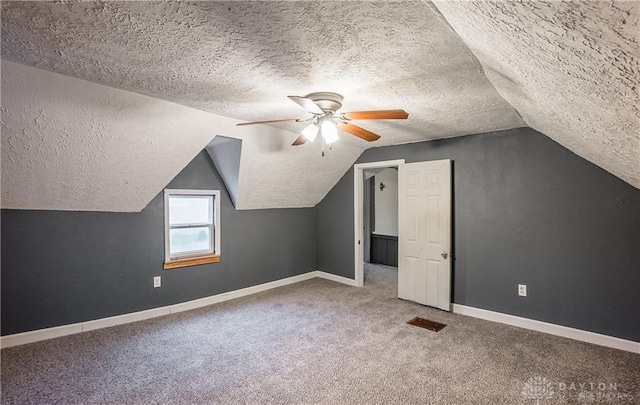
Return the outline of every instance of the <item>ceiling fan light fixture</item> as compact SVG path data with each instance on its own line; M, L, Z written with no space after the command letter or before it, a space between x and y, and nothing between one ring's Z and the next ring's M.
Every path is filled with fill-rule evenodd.
M318 134L319 130L318 126L314 123L312 124L311 124L301 131L301 133L308 141L313 142Z
M287 96L290 100L306 109L311 116L300 119L292 118L238 123L237 126L264 124L270 124L286 122L305 122L309 124L293 142L291 146L298 146L315 140L320 135L323 149L322 156L324 156L324 145L332 144L339 140L338 127L348 134L369 142L377 141L380 136L350 122L354 120L401 119L407 119L409 114L401 109L386 110L354 111L338 114L337 111L342 108L343 95L331 92L314 92L303 97L297 96Z
M321 125L321 133L324 140L326 144L331 144L335 142L339 139L337 126L333 120L329 119L325 119Z

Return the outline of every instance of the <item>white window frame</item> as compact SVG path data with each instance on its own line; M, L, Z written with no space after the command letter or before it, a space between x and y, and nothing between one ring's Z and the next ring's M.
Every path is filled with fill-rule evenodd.
M164 189L164 221L165 243L165 262L209 256L220 256L220 235L221 231L220 220L220 190L203 190L181 189ZM212 231L213 242L212 251L200 252L190 252L184 255L171 257L170 252L170 237L169 210L169 200L171 196L213 196L213 220Z

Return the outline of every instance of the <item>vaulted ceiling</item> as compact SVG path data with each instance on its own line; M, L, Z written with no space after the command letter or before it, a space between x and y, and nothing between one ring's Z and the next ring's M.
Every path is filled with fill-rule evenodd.
M448 1L290 2L6 2L2 5L2 206L8 208L116 211L140 211L189 161L218 135L243 140L236 196L237 208L303 207L316 205L366 148L464 135L528 125L636 187L640 187L640 131L638 19L640 8L637 2L452 2ZM335 91L345 96L344 110L403 108L411 114L406 121L361 121L362 126L383 136L371 144L345 134L323 158L318 143L290 147L301 128L298 123L273 126L235 127L239 121L306 117L305 111L287 99L287 95L303 95L316 91Z

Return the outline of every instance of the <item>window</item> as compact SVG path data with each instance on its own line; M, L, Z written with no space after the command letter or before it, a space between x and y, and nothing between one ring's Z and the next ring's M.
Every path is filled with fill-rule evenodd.
M172 190L166 189L164 196L165 220L165 259L164 268L169 269L208 263L218 262L220 257L220 192L216 190Z

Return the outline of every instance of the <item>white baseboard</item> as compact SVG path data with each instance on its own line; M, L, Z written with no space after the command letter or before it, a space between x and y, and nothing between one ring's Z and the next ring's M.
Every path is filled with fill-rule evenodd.
M64 336L138 321L198 308L246 296L278 287L287 285L318 277L318 271L312 271L307 273L233 291L223 293L212 296L172 305L110 317L78 323L15 334L0 337L0 348L6 348Z
M100 319L80 323L83 332L109 327L153 318L168 315L171 313L172 306L167 306L146 310Z
M95 320L49 328L4 336L0 337L0 348L6 348L88 331L139 321L207 306L318 277L351 286L358 286L355 280L321 271L312 271L307 273L233 291L223 293L182 303ZM453 304L453 312L459 314L542 332L640 354L640 343L623 339L558 325L477 308L457 304Z
M68 335L79 333L83 332L81 323L65 325L16 334L8 335L0 337L0 348L3 348L21 345L38 341L51 339Z
M352 279L321 271L318 270L316 273L317 273L317 277L345 284L351 286L357 287L358 286L356 280Z
M453 304L453 312L459 314L496 322L559 336L590 343L622 350L640 354L640 342L636 342L610 336L554 324L487 310L457 304Z

